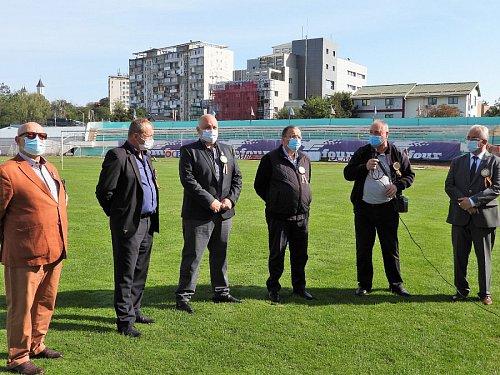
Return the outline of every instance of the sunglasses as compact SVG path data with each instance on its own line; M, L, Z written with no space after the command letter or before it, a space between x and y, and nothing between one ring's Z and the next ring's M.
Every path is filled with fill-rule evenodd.
M47 138L47 133L28 132L25 132L21 134L18 137L27 136L25 137L31 140L35 139L35 138L38 134L38 138L41 140L46 140Z

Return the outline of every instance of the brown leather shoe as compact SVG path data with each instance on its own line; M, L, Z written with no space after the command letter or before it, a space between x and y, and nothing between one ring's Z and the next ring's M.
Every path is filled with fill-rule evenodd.
M483 298L480 298L481 302L485 305L491 305L493 304L492 300L490 296L487 296Z
M48 348L45 348L43 351L35 355L34 353L30 353L30 357L31 359L36 358L55 359L59 358L63 358L63 353L52 350Z
M44 374L45 372L43 368L37 366L30 361L27 361L15 367L9 369L10 372L14 372L22 374L30 375L39 374Z

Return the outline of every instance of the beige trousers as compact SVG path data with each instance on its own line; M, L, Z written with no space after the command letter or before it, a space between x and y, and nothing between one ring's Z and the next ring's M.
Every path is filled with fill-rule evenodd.
M5 266L5 283L7 306L7 324L8 356L7 365L9 369L17 366L29 360L29 354L38 354L45 349L44 341L53 314L62 265L62 260L50 264L30 267L13 267Z

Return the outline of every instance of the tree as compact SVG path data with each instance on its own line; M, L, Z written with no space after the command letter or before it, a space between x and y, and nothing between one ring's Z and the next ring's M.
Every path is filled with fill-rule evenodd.
M349 118L353 117L353 113L355 112L355 107L351 97L351 93L347 92L337 92L327 99L328 103L332 106L335 111L335 115L331 117L340 118Z
M311 96L306 99L301 111L302 117L306 119L313 118L328 118L330 114L330 109L329 102L325 99L318 96Z
M491 106L490 107L487 112L483 115L486 117L499 117L500 115L500 98L499 98L495 101L495 105Z
M290 116L290 107L283 107L276 113L275 114L275 119L287 119L291 118L294 119L298 119L302 118L301 109L302 108L296 107L292 107L294 112L294 116Z
M131 112L125 108L124 104L120 101L116 101L114 105L114 110L111 116L111 121L122 122L131 121L133 117L133 110L131 114Z
M459 117L463 114L462 113L459 108L454 106L450 106L446 104L442 104L436 107L432 106L428 111L428 113L427 117Z
M4 96L12 94L11 93L10 87L2 82L1 84L0 82L0 96Z

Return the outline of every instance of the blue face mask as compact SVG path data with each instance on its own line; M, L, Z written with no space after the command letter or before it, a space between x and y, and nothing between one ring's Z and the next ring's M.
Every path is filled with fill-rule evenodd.
M379 146L383 143L382 138L381 136L374 135L370 135L369 138L369 142L371 146L375 148Z
M291 138L288 144L288 148L295 152L299 150L301 146L301 140L298 138Z
M34 139L25 138L24 141L24 150L29 154L37 156L42 155L45 153L45 140L41 140L37 135Z
M477 151L480 147L479 145L478 147L478 142L474 140L467 140L466 142L466 146L469 152L473 153L473 152Z

